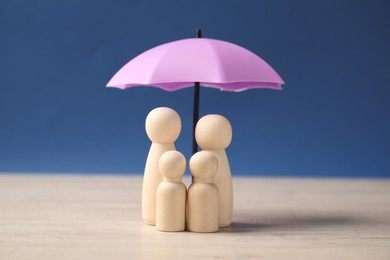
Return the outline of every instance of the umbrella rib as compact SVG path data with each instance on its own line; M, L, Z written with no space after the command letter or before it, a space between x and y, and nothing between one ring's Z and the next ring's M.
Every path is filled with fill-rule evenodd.
M224 79L219 81L224 82L226 81L226 79L225 74L222 69L223 68L223 64L221 63L220 56L219 56L217 51L214 50L216 50L214 46L209 42L207 42L207 43L213 51L211 52L214 56L214 60L217 61L218 65L219 66L215 66L217 71L218 77L220 79ZM222 90L224 89L221 87L217 87Z
M159 58L156 58L156 62L153 65L149 70L149 72L144 83L142 84L148 85L152 85L155 83L150 79L154 77L154 73L158 70L156 68L160 65L161 61L166 54L168 52L169 48L167 48L163 50L163 53L161 53Z

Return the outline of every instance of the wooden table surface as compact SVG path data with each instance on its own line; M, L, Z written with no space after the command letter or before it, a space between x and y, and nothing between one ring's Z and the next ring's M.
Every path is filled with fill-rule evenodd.
M142 176L74 175L14 175L0 174L0 259L184 259L373 259L390 259L390 180L372 179L340 179L234 178L234 223L231 227L223 229L218 233L206 234L186 232L171 233L157 232L154 227L143 224L141 217L141 194Z

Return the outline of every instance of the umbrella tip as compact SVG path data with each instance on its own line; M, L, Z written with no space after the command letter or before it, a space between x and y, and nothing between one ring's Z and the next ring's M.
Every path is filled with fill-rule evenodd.
M197 30L196 28L195 34L196 38L202 38L202 30L198 28Z

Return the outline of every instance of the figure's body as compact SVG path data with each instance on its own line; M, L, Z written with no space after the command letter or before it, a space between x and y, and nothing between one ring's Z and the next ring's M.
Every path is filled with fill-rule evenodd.
M168 151L163 154L160 159L159 164L160 171L163 177L163 181L159 185L157 190L156 207L156 228L160 231L185 231L185 221L187 189L182 181L182 177L184 174L186 166L186 159L180 152L174 151Z
M218 171L214 178L214 182L218 189L219 195L219 227L225 227L230 226L232 222L233 210L233 193L231 172L228 159L225 150L229 145L232 139L232 129L230 123L225 117L218 115L206 115L199 120L196 126L195 135L197 142L203 151L211 152L217 158L219 166Z
M187 227L189 231L196 232L217 232L219 229L219 220L218 216L219 212L218 203L218 190L216 186L213 182L213 179L218 169L218 162L216 157L211 152L202 151L193 155L190 160L190 171L194 177L194 181L189 188L188 193L188 208Z
M156 217L156 198L157 188L163 179L159 169L159 161L162 154L167 151L175 150L174 143L180 134L181 126L181 121L179 115L172 109L164 107L160 107L152 110L147 116L145 126L148 137L152 142L146 162L144 174L142 194L142 213L143 219L146 224L155 225Z

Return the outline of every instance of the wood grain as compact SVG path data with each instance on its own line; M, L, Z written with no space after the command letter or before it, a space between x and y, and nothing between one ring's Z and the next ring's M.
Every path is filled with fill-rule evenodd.
M0 174L0 259L162 259L390 259L390 180L350 179L322 179L234 178L234 210L233 225L216 233L203 234L187 232L169 233L156 231L154 227L143 224L141 213L141 194L142 180L141 176L71 175L14 175ZM189 183L188 177L184 182Z

